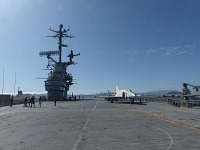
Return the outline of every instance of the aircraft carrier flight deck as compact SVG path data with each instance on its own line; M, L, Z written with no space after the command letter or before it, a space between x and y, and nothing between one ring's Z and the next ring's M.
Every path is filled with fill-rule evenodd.
M140 104L135 104L111 103L104 100L99 100L95 100L65 101L58 101L56 106L54 106L53 102L43 102L42 107L32 108L24 107L21 105L14 105L12 108L8 107L2 107L0 110L0 118L1 122L0 127L0 149L3 150L72 150L121 150L146 149L160 150L187 149L200 150L200 119L199 115L200 109L196 109L177 107L172 106L164 102L160 103L156 102L150 102L139 105Z

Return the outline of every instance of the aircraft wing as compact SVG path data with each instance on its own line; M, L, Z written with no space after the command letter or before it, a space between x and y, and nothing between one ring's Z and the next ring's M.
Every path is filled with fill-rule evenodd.
M142 97L144 95L137 95L134 97Z

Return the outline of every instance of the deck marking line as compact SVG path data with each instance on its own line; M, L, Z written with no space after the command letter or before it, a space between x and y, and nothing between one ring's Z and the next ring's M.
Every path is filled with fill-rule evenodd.
M178 125L182 127L198 131L200 131L200 129L191 125L188 125L181 122L175 120L175 119L163 117L162 116L154 115L154 114L142 111L135 109L137 110L132 110L131 111L138 112L138 113L143 115L147 115L151 117L156 118L163 121ZM127 110L129 111L131 110L129 110Z
M165 131L160 128L157 128L160 130L166 134L167 134L170 139L171 143L170 141L170 144L166 150L169 150L173 144L173 140L171 136L168 132Z
M79 144L82 138L83 134L84 133L80 132L79 135L76 140L72 148L72 150L77 150ZM88 123L89 123L90 117L92 115L90 115L87 120L82 129L83 130L87 129L86 128ZM93 109L92 110L92 111L96 111L95 110L97 106L98 102L97 101ZM83 110L83 106L81 111L82 113Z

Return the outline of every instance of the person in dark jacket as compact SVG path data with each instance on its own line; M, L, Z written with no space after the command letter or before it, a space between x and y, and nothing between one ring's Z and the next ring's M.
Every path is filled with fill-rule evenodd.
M40 95L39 99L39 103L38 107L41 107L42 101L42 97Z
M24 104L23 107L27 107L27 103L28 99L27 96L24 100Z
M56 98L53 98L54 104L55 107L56 105L56 100L57 102Z
M12 107L14 99L13 100L13 96L12 94L10 101L10 107Z
M31 108L33 103L33 105L34 109L35 107L35 99L34 94L31 98Z

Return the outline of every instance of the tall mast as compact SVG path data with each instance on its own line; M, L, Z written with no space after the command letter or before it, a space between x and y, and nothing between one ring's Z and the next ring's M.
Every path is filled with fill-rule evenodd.
M58 45L59 53L59 63L63 62L61 61L62 59L62 42L63 32L62 31L63 25L61 24L60 26L58 38L59 38L59 44L58 42L59 46Z
M62 47L68 47L68 45L63 44L63 41L67 38L72 38L75 36L68 35L67 32L70 31L69 27L66 31L66 29L63 29L63 25L61 24L60 23L59 30L60 31L58 31L51 29L51 26L49 30L56 33L57 34L55 34L52 36L48 36L46 37L51 37L58 38L58 42L59 40L58 44L59 58L59 63L63 62L62 61Z

